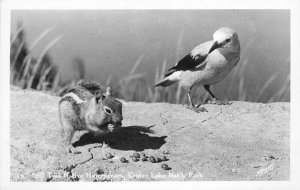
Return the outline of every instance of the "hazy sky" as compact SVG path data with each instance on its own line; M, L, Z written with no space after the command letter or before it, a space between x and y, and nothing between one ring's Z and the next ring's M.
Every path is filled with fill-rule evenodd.
M144 56L137 72L145 72L149 81L153 82L155 67L160 66L165 59L169 67L173 65L199 43L212 39L212 33L217 29L223 26L229 26L237 31L240 38L242 50L242 61L247 60L247 71L246 82L255 87L262 83L274 73L279 73L279 86L289 73L290 43L290 16L288 10L93 10L63 11L17 10L12 12L12 31L16 29L17 21L22 22L25 28L27 41L30 43L49 27L55 27L41 42L34 50L34 54L39 54L46 45L56 37L62 34L62 39L51 49L50 53L55 63L66 71L70 70L70 63L74 57L79 56L84 59L87 67L87 74L100 81L104 81L108 75L119 76L125 76L139 57ZM64 77L71 77L71 73L65 73Z

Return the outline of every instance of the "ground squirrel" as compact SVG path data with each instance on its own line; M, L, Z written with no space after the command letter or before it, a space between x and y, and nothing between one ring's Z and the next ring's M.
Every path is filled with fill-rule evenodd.
M111 94L111 89L112 88L108 87L105 93L102 86L99 83L82 80L76 84L76 86L68 90L64 96L61 99L59 103L59 115L62 128L62 134L63 140L66 146L67 146L67 150L71 152L75 151L74 147L70 144L75 131L86 130L90 132L95 135L99 135L104 134L108 132L113 132L117 128L121 126L123 118L122 115L122 103L114 98Z

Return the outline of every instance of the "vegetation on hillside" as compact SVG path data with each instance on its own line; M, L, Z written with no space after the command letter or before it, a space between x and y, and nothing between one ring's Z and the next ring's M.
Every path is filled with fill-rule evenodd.
M67 89L74 85L76 81L87 77L83 58L77 57L73 58L73 72L77 73L73 81L63 84L60 79L61 71L54 63L49 52L54 45L58 43L62 36L58 36L48 43L38 57L33 56L32 51L37 45L53 28L50 28L42 32L29 46L26 40L26 35L23 27L20 25L17 31L11 35L11 46L10 63L11 73L10 78L11 84L19 86L24 89L32 89L50 91L55 94L60 95ZM186 95L178 85L174 85L168 88L154 88L152 85L161 79L166 70L166 59L162 64L157 66L154 78L151 84L145 80L145 74L136 72L144 56L140 56L133 65L131 69L125 77L117 79L110 77L105 81L100 82L107 86L112 87L115 96L128 101L161 102L179 103L186 102L187 98ZM277 75L273 75L262 85L256 97L251 97L247 95L247 90L245 84L244 74L247 63L247 59L242 57L238 67L233 70L231 80L236 82L230 83L225 94L229 94L234 88L238 80L238 100L247 101L273 102L289 100L290 80L290 76L288 75L281 89L278 89L276 93L268 97L265 96L271 85L276 81ZM193 94L195 100L204 100L208 98L208 94L202 88L194 89Z

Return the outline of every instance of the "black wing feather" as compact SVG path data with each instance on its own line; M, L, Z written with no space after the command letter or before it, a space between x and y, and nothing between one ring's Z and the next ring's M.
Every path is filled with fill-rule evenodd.
M190 54L188 54L182 59L174 66L168 70L169 71L165 74L165 78L166 77L177 71L183 71L190 70L194 69L202 63L204 62L207 56L207 55L202 56L199 54L194 57Z

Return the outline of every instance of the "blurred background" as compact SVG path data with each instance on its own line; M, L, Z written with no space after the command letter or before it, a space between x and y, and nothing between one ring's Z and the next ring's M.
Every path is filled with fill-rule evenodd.
M242 50L241 59L238 64L225 79L211 88L220 99L262 102L290 101L290 12L286 10L14 10L11 14L11 84L26 88L49 91L58 95L82 78L98 81L104 85L112 87L114 95L128 101L183 103L187 101L186 92L175 85L168 88L153 88L154 84L163 77L164 72L182 58L198 44L212 39L213 32L220 27L228 26L234 29L239 35ZM200 103L210 97L203 88L194 88L192 93L194 100Z

